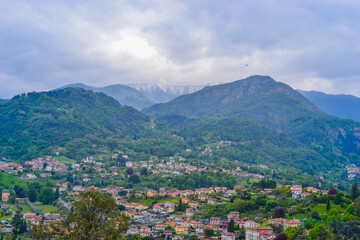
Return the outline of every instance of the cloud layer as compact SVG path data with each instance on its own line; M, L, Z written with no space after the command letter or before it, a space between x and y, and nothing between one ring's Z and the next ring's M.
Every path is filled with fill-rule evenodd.
M346 93L360 96L360 24L360 2L355 0L351 1L320 0L316 1L305 0L291 1L279 0L239 1L233 0L225 1L205 0L189 1L157 0L102 1L88 0L48 1L44 0L24 1L2 0L0 4L0 92L0 98L8 98L21 92L52 89L68 83L80 82L97 86L119 83L144 82L159 82L171 84L202 84L210 82L229 82L255 74L269 75L296 88L307 90L317 90L333 93Z

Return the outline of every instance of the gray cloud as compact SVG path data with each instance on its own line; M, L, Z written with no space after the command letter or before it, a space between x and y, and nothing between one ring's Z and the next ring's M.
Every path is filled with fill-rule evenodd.
M358 1L337 1L333 0L299 1L264 0L260 1L211 1L207 0L191 1L160 0L148 1L52 1L40 0L30 1L17 1L5 0L0 3L0 98L10 97L23 91L46 90L68 83L81 82L97 86L118 83L141 82L165 82L171 84L196 84L233 81L254 74L269 75L296 88L308 90L312 89L333 93L348 93L360 96L360 19L359 13L360 5Z

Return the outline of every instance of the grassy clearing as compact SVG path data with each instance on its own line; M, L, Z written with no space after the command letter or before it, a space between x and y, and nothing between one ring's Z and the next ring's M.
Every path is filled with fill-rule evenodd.
M64 163L67 164L71 164L76 162L76 160L70 159L66 157L62 156L54 156L53 159Z
M23 214L28 213L32 213L31 209L30 208L27 204L21 204L22 210L21 214L22 213Z
M22 185L22 186L26 184L25 181L21 180L15 176L12 175L4 172L0 172L0 183L4 184L6 188L10 188L11 189L16 185Z
M58 207L51 205L36 205L36 207L38 207L44 214L47 213L54 213L59 212L59 211Z
M178 198L164 198L166 199L162 199L157 202L163 203L168 202L172 202L176 204L178 204L179 201Z

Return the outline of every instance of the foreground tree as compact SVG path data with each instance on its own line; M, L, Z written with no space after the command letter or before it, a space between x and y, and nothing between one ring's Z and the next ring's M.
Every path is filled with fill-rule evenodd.
M45 239L43 235L47 235L45 238L51 238L54 236L60 236L56 239L76 240L98 239L109 240L113 240L120 239L127 230L129 225L128 221L128 217L120 213L115 201L112 197L102 193L94 188L86 192L82 192L77 200L73 203L72 210L64 219L60 224L51 226L51 230L46 229L44 226L33 226L33 235L34 239Z
M26 232L26 223L22 217L21 212L19 211L17 211L14 216L11 223L14 228L13 231L14 235L17 236L25 232Z

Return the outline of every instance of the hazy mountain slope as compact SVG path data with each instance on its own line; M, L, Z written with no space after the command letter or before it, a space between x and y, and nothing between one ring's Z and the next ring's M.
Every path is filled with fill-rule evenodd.
M297 90L317 107L324 112L331 115L339 117L345 119L350 119L360 121L360 98L350 95L342 95L344 94L338 95L326 94L321 92L313 91L307 91Z
M299 93L282 83L276 82L272 78L264 76L254 76L234 82L205 88L192 94L181 96L167 103L154 105L144 111L151 115L160 118L169 115L179 115L192 118L205 119L211 117L231 117L244 118L254 120L267 126L280 133L282 133L295 140L307 145L330 158L335 159L335 156L339 156L343 155L353 159L359 159L360 149L360 123L349 120L342 120L325 114Z
M107 95L112 97L117 100L120 104L131 106L139 110L145 107L148 107L158 102L146 96L142 93L133 88L132 88L128 86L119 84L111 85L103 87L95 87L89 86L81 83L77 83L75 84L70 84L59 88L57 89L62 89L70 87L75 87L82 88L88 90L92 90L92 91L105 93Z
M56 148L61 147L65 148L65 154L73 156L82 156L89 150L95 150L108 147L105 139L112 136L124 137L127 136L132 136L143 129L147 117L143 114L130 107L120 105L116 100L102 93L96 93L78 88L67 88L62 90L37 93L29 93L16 96L8 102L0 105L0 155L9 157L25 159L36 155L53 153Z
M129 86L136 89L144 94L148 97L155 100L157 104L158 103L164 103L170 101L179 96L192 93L200 90L207 86L208 85L199 85L181 86L177 86L164 84L154 83L144 83L142 84L126 84Z
M3 103L9 101L6 99L0 99L0 103Z

